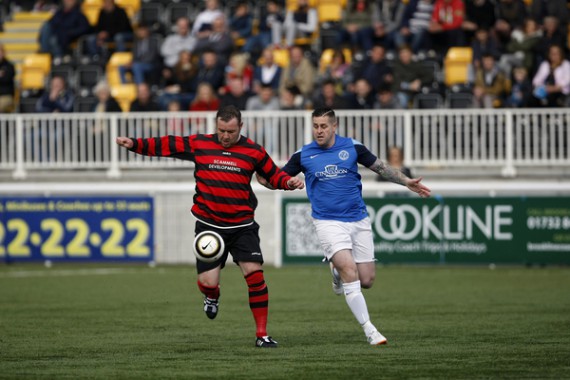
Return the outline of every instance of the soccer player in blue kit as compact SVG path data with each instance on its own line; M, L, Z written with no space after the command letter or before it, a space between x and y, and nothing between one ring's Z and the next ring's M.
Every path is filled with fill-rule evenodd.
M338 296L344 293L348 306L362 327L369 343L373 345L387 344L387 340L370 321L368 310L361 288L371 288L375 278L375 262L372 230L366 207L363 201L361 177L358 171L358 163L379 174L389 181L405 186L422 197L430 197L430 189L421 183L422 178L410 179L378 158L359 142L336 134L337 120L334 110L327 108L319 108L312 113L313 142L304 146L292 156L282 170L292 176L304 172L308 197L312 206L312 216L317 235L324 250L326 259L331 263L331 271L333 275L333 289ZM259 183L265 184L262 178Z

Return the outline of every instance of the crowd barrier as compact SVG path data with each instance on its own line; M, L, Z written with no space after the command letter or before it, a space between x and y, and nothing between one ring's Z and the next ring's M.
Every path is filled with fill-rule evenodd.
M381 111L377 110L355 111L338 111L339 134L352 137L368 146L378 156L384 158L389 147L395 145L403 147L406 165L416 168L498 167L504 177L514 177L520 167L551 166L570 166L570 109L540 109L452 110L434 110ZM116 136L147 137L171 134L184 135L195 133L211 133L215 131L214 112L159 113L102 114L96 113L68 114L27 114L3 115L0 121L0 170L11 171L15 179L25 178L30 170L92 169L101 171L113 178L120 177L122 169L187 167L193 163L169 159L142 157L119 148L114 142ZM312 140L310 111L273 111L269 112L243 112L244 127L242 134L265 146L275 161L282 165L298 148Z

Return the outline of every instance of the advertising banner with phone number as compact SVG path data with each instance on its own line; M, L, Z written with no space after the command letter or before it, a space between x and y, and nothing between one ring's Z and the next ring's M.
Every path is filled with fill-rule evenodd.
M8 197L0 199L0 261L8 262L17 261L72 261L77 262L100 261L154 261L154 252L153 199L149 197Z

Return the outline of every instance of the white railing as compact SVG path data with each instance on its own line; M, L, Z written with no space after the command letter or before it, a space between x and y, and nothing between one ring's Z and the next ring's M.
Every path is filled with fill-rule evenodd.
M570 166L570 109L550 109L546 110L526 109L507 110L342 111L338 111L339 121L338 133L361 141L381 158L386 157L388 147L394 145L403 147L407 165L413 167L500 167L504 176L515 176L517 168L532 166ZM164 113L98 114L36 114L4 115L0 116L0 170L12 170L14 178L25 178L29 170L95 169L106 170L108 176L119 177L122 169L186 167L192 163L176 160L139 156L119 148L114 142L115 136L147 137L171 134L212 133L215 129L214 113L204 112ZM310 111L282 111L278 112L243 112L244 127L242 134L263 145L277 162L282 164L302 145L312 140Z

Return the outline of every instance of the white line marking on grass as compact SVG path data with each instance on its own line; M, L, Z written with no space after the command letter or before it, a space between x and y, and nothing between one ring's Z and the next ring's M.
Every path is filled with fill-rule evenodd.
M142 273L142 270L132 269L110 268L96 268L94 269L80 269L58 270L52 270L48 269L44 270L36 270L32 271L28 270L16 271L0 273L0 278L20 278L43 277L57 277L80 276L89 276L110 275L133 274ZM146 271L150 273L165 273L164 268L151 271Z

